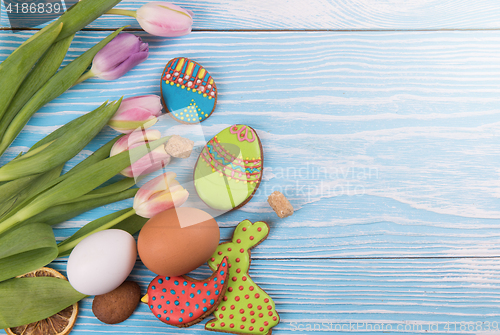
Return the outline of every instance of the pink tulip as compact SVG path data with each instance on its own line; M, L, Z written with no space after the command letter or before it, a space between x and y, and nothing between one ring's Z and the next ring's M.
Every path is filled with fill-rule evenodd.
M182 36L190 33L193 20L193 13L173 4L166 2L150 2L140 7L136 12L136 18L143 30L144 30L150 34L157 36L172 37Z
M156 171L169 164L171 157L165 150L165 145L161 145L148 153L141 154L142 157L130 166L120 172L123 175L127 177L136 177ZM116 155L122 152L144 144L161 138L161 133L157 130L145 129L147 130L135 131L120 138L113 146L110 153L110 157Z
M147 218L150 218L159 213L175 207L179 207L187 200L189 193L175 179L177 175L173 172L166 172L143 185L136 194L134 200L133 207L137 215Z
M130 133L136 130L144 129L150 127L156 123L158 118L161 114L162 107L161 98L157 95L145 95L143 96L139 96L127 98L122 101L118 110L108 123L110 127L119 132L126 134Z

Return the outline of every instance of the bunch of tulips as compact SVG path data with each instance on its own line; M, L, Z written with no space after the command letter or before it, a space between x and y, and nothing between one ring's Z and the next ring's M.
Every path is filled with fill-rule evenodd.
M84 298L65 281L49 278L14 278L45 265L59 257L68 255L78 242L91 234L104 229L117 228L125 230L132 234L140 230L147 219L164 210L180 205L186 201L188 193L175 179L175 173L167 172L151 180L139 189L133 187L138 177L162 168L169 163L171 158L164 149L169 137L162 137L158 131L148 128L154 125L161 112L160 98L154 94L109 102L57 129L0 168L0 302L0 329L18 326L44 319ZM59 69L75 33L103 14L134 16L145 31L158 36L180 36L191 32L192 13L169 3L155 2L147 4L135 11L112 9L120 0L81 0L55 21L38 32L16 49L0 66L0 155L4 153L35 112L47 103L82 81L95 76L105 80L115 80L148 57L148 45L132 34L122 33L123 27L117 30L64 67ZM90 222L69 238L57 244L51 226L69 219L93 208L134 196L133 206ZM122 133L62 175L63 165L82 150L107 124ZM125 176L115 183L108 182L118 174ZM23 307L21 313L14 306Z

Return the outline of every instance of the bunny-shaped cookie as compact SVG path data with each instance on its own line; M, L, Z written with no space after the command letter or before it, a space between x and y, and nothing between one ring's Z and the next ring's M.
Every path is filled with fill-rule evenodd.
M214 313L215 318L206 323L205 329L215 331L243 334L271 334L272 328L278 324L280 320L273 301L265 291L255 284L248 274L250 262L250 249L260 243L268 236L269 226L264 222L257 222L253 224L247 219L238 224L233 235L232 241L220 244L207 264L215 270L224 257L228 257L228 287L222 301Z

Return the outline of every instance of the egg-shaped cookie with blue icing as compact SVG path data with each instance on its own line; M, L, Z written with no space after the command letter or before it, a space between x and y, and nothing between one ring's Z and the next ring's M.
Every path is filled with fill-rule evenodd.
M234 125L223 130L207 142L200 154L194 172L194 185L199 196L210 208L226 211L241 207L249 201L259 186L262 178L263 168L263 152L261 143L254 129L246 125Z
M206 69L199 64L185 57L180 57L172 59L168 62L163 72L161 79L161 90L162 102L166 111L178 122L189 124L195 124L203 121L209 117L215 108L217 97L217 91L215 83L213 79Z

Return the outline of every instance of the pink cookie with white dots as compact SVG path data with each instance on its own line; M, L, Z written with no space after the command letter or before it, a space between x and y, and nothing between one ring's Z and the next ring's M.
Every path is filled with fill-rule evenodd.
M280 319L272 299L266 292L253 282L248 273L251 260L250 255L250 249L262 242L269 235L269 226L264 222L257 222L252 224L248 219L239 223L234 232L232 241L220 244L207 264L214 270L225 256L228 260L228 286L225 294L221 302L214 312L215 318L205 324L205 330L239 334L258 334L262 335L271 334L272 328L278 324Z

